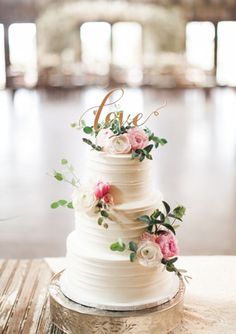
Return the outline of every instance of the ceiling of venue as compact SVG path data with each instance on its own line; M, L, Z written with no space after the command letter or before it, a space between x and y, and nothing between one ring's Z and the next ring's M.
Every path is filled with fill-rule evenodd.
M232 0L162 0L111 0L106 1L113 4L125 2L136 3L151 3L163 6L181 7L186 17L192 20L204 20L208 19L212 21L227 20L234 20L236 17L236 2ZM0 22L6 24L18 21L19 22L25 22L34 21L38 17L39 13L49 6L55 3L62 3L77 2L79 1L67 0L68 1L60 0L0 0ZM89 0L90 3L100 3L96 0Z

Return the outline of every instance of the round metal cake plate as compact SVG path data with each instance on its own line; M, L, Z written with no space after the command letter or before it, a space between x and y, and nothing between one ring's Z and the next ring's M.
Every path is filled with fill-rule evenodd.
M166 334L175 328L180 325L183 315L183 304L185 288L183 281L180 279L180 288L174 298L167 302L157 306L143 310L125 311L108 311L84 306L76 303L67 298L61 291L60 286L60 278L62 271L53 277L49 288L50 308L52 326L51 327L51 333L60 334L146 334Z

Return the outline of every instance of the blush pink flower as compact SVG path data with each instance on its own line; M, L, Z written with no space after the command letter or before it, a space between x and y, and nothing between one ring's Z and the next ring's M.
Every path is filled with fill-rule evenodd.
M143 149L144 148L148 145L149 141L147 134L143 131L145 130L136 127L132 127L134 128L129 129L127 133L129 140L131 146L133 150L139 149Z
M95 187L94 193L96 197L96 199L100 199L107 195L108 194L110 190L110 186L109 184L102 181L101 181L97 182L97 183Z
M113 197L111 194L107 193L103 198L104 202L108 205L113 205L114 204Z
M159 246L163 255L164 260L165 259L168 259L178 254L178 248L176 240L172 232L163 232L163 233L157 236L155 241Z
M127 134L121 134L123 135L114 136L110 138L104 148L104 151L109 153L112 154L125 154L130 152L131 150L131 146L129 140L129 138Z
M98 134L96 138L96 141L97 145L102 147L106 146L106 145L111 137L115 135L113 133L110 129L106 128L108 129L101 129Z
M141 237L140 240L141 241L151 241L155 243L156 241L157 236L153 234L147 233L149 232L144 232Z

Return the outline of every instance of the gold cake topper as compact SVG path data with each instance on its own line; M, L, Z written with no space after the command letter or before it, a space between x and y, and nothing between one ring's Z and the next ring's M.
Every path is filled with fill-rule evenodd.
M101 119L101 115L104 108L105 107L109 106L114 105L121 100L124 94L124 92L123 88L115 88L108 92L103 99L100 105L91 107L82 113L81 118L80 116L79 121L78 123L80 127L82 124L83 117L91 110L97 109L95 113L95 116L93 126L95 131L99 129L98 128L99 120ZM123 111L113 112L109 112L106 116L104 121L105 125L110 123L112 119L112 117L118 116L120 124L120 126L122 126L127 123L127 124L130 123L137 127L144 125L152 115L157 116L160 114L159 111L166 106L166 102L159 107L153 111L140 123L137 123L143 119L144 115L143 113L139 113L134 116L128 115L125 121L124 120L124 115ZM121 93L119 97L114 101L109 103L107 103L107 101L114 93L120 91Z

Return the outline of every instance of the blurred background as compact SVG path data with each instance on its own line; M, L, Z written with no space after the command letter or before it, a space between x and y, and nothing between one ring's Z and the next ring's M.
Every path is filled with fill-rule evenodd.
M73 228L73 212L68 209L50 210L50 202L69 196L71 191L67 186L58 184L47 175L53 168L58 169L61 158L67 158L76 166L80 175L85 175L85 149L81 142L81 134L70 128L70 124L77 119L80 112L99 103L110 88L125 87L125 95L120 105L128 114L142 112L148 114L165 101L167 105L159 117L152 119L149 125L159 136L167 138L168 144L155 154L155 171L156 187L164 193L165 199L173 204L183 203L188 207L184 227L178 231L182 254L236 254L236 42L236 2L232 0L164 0L110 0L104 1L0 0L0 257L5 258L22 258L65 255L65 238Z

